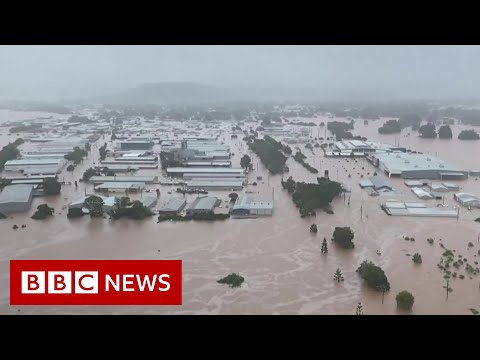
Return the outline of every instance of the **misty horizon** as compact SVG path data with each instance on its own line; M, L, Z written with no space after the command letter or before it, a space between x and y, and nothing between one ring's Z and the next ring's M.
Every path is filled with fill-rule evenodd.
M49 101L88 99L105 96L114 96L148 84L169 83L186 83L231 90L230 97L234 98L254 100L257 95L259 99L352 100L369 100L477 98L480 91L480 72L476 65L480 59L480 46L308 46L233 45L201 46L36 46L0 46L0 98L16 100Z

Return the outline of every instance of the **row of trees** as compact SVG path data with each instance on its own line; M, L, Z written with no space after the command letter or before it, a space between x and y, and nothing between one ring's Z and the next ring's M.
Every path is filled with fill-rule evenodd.
M306 158L306 157L301 151L297 151L295 155L293 156L294 160L298 162L305 168L310 172L315 174L318 173L318 170L310 165L304 161Z
M256 154L257 154L264 166L268 169L270 173L275 174L280 174L284 172L285 165L287 158L281 151L282 147L281 143L278 142L269 136L265 136L264 139L255 139L251 142L249 144L250 149Z
M75 147L72 152L69 153L63 156L67 160L73 161L76 164L80 164L83 160L84 158L88 156L88 153L86 149L85 150L78 147Z
M419 133L422 138L437 138L436 126L432 123L428 123L423 125L419 128ZM471 129L469 130L462 130L459 134L457 139L464 140L476 140L480 139L479 134L475 130ZM449 125L444 125L439 128L438 133L438 137L442 139L451 139L453 136L452 131Z
M7 161L16 159L20 154L19 150L16 148L24 142L24 140L20 138L18 138L12 143L10 143L4 146L0 152L0 171L4 170L4 166Z
M320 209L324 208L330 204L334 197L340 194L342 190L340 183L326 179L318 184L299 182L295 182L291 176L285 181L281 182L283 188L287 190L292 196L292 198L302 217L313 215L315 215L315 209Z

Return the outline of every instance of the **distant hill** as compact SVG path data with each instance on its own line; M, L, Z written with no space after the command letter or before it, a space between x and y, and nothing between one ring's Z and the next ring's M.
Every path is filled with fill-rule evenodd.
M210 103L215 104L226 102L259 101L257 102L272 101L295 100L318 100L318 93L312 90L304 89L267 88L251 87L248 88L211 86L190 82L164 82L160 83L145 84L116 94L97 97L90 99L84 99L84 101L115 105L154 104L201 104Z
M171 104L194 103L202 103L215 101L229 101L234 95L231 90L218 87L186 82L164 82L160 83L145 84L138 87L114 94L97 97L93 99L88 99L99 103L114 104Z

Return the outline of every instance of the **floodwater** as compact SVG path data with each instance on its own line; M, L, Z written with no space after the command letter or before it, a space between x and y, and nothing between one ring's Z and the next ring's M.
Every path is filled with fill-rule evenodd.
M419 201L400 179L389 179L396 191L375 197L368 196L358 185L360 174L371 176L376 169L365 160L326 159L319 147L311 151L298 144L307 158L307 162L319 170L320 174L311 174L291 158L287 161L291 175L296 180L313 182L328 169L332 180L344 182L352 187L350 204L342 196L332 202L333 216L319 211L316 217L302 219L287 192L280 187L281 175L270 177L257 157L253 154L254 171L249 174L250 182L261 176L258 186L247 185L242 193L249 192L258 200L274 200L274 213L272 217L253 219L231 219L211 223L197 222L178 223L168 222L157 224L156 217L142 221L79 218L71 220L66 218L66 204L92 191L80 183L78 189L71 185L64 185L60 196L35 199L30 212L0 221L0 313L11 314L303 314L354 314L358 302L362 303L365 314L404 314L396 309L395 296L399 291L408 290L416 296L412 314L470 314L469 308L480 309L480 275L450 280L451 293L446 301L443 275L436 266L443 251L439 243L474 261L478 259L480 224L472 220L480 216L480 210L461 209L459 218L388 217L379 207L388 198ZM183 304L179 306L86 307L52 306L14 307L9 305L9 259L181 259L183 263ZM453 126L453 140L428 140L419 138L408 130L399 135L379 135L377 131L383 119L364 125L362 120L356 123L353 134L365 136L370 140L392 143L399 137L400 144L441 158L462 169L480 169L477 155L480 142L461 141L455 138L461 127ZM382 295L368 288L355 271L363 260L370 260L383 268L391 284L391 291L385 294L382 305ZM335 226L350 226L355 232L355 250L337 249L330 240ZM102 139L93 147L90 157L72 174L65 171L59 177L69 182L80 178L85 168L96 162ZM44 221L36 221L29 218L40 203L46 203L55 208L55 216ZM239 272L246 279L240 288L232 289L215 281L232 272ZM225 134L225 142L232 144L233 166L239 166L240 156L248 150L240 139L230 140L230 134ZM459 183L463 190L480 195L480 182L472 178ZM174 186L149 185L150 189L161 188L159 207L174 193ZM0 132L0 146L16 139L3 128ZM333 281L333 274L338 267L343 272L345 281L339 284ZM423 264L415 265L407 254L422 254ZM208 193L227 201L229 191L215 191ZM328 239L328 255L320 254L323 237ZM13 113L0 111L0 121L10 120ZM324 136L324 128L314 127L312 136ZM159 170L142 170L139 174L162 174ZM309 233L311 223L318 225L318 234ZM27 224L25 229L12 230L13 224ZM444 204L454 206L453 199L447 196ZM402 236L414 237L416 242L404 241ZM187 203L192 202L196 195L187 195ZM436 239L432 246L426 242L429 237ZM438 200L429 200L429 206L435 206ZM468 249L468 242L473 242L475 247ZM327 119L313 119L317 123ZM32 118L24 113L15 114Z

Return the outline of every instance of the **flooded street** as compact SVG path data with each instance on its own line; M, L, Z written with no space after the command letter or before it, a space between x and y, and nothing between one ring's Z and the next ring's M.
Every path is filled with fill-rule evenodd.
M362 303L365 314L402 314L396 307L395 296L399 291L408 290L416 297L412 314L470 314L469 308L480 309L480 275L450 280L451 291L447 302L443 273L436 267L443 253L440 243L473 261L480 261L478 236L480 232L480 223L474 221L480 214L479 208L469 211L462 206L459 218L394 217L386 215L379 205L389 199L424 202L433 207L442 200L420 201L404 184L402 179L388 179L395 191L372 197L359 187L360 174L368 177L378 170L364 159L352 160L325 158L320 148L306 149L303 144L290 144L294 153L297 145L307 158L306 162L319 170L319 174L311 174L291 157L286 163L290 170L283 178L290 176L297 181L315 182L327 169L331 179L348 184L352 190L349 207L348 198L338 197L332 203L333 215L317 211L317 216L302 219L289 194L281 188L281 175L270 176L256 155L251 156L254 169L249 175L249 184L257 180L258 186L249 185L237 193L251 192L255 199L274 202L273 216L255 219L230 219L213 222L157 222L157 216L141 221L80 218L69 220L66 216L68 203L93 192L92 185L80 183L77 190L73 185L63 185L60 196L35 198L29 212L0 220L0 314L44 314L348 314L354 315L357 302ZM9 302L9 259L181 259L183 263L183 306L94 307L50 306L10 307ZM358 120L352 133L376 142L392 143L436 156L463 170L480 169L480 141L463 141L456 139L460 130L472 127L452 126L453 140L421 139L409 127L399 135L379 135L377 129L386 120L370 121L367 126ZM371 260L385 271L391 286L382 303L382 294L369 289L355 271L363 260ZM107 135L95 143L88 158L70 174L64 168L58 180L69 182L80 179L85 169L98 162L98 148L111 137ZM354 250L342 250L329 241L336 226L350 226L355 232ZM239 139L230 139L230 132L218 139L232 146L232 167L239 167L240 157L249 151L239 135ZM155 189L161 189L161 196L156 207L160 208L174 193L175 187L155 185L146 185L151 192L131 196L134 200L144 196L155 196ZM239 272L246 280L240 288L232 289L215 281L233 272ZM37 206L45 202L55 209L55 216L43 221L29 219ZM33 118L46 114L0 111L0 122ZM480 182L470 175L468 180L458 181L462 191L480 195ZM8 134L8 128L0 128L0 148L18 137ZM208 195L217 196L227 205L229 191L210 191ZM338 284L332 280L337 267L343 272L345 281ZM153 170L139 170L138 175L161 175L161 168ZM409 255L419 252L424 263L415 265ZM313 137L324 136L324 127L312 127ZM321 244L324 237L328 240L328 255L321 254ZM454 207L453 192L448 192L444 203ZM314 222L318 227L318 234L309 233L309 228ZM303 121L328 122L327 118L303 119ZM25 229L12 230L13 224L26 225ZM197 196L187 195L187 207ZM26 142L19 149L27 149L34 144ZM403 236L415 237L415 242L403 240ZM435 238L434 245L427 243L427 238ZM227 212L224 206L216 211Z

